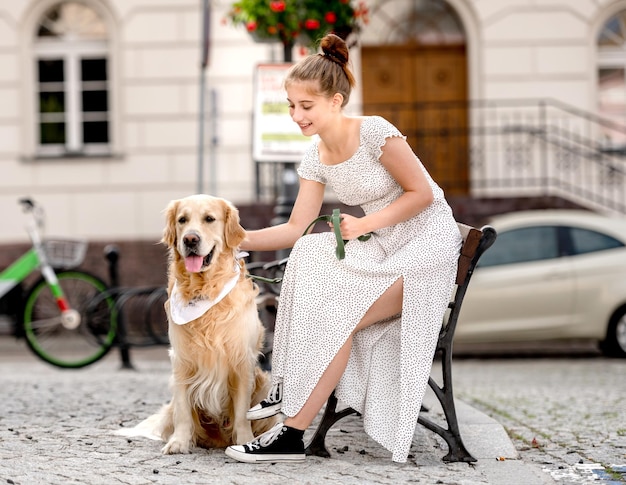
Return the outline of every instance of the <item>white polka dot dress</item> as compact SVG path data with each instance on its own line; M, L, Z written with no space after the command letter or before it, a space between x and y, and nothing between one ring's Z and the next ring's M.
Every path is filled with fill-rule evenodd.
M292 250L283 279L275 331L272 370L273 380L284 382L283 413L289 417L297 414L331 361L370 306L400 277L404 282L402 317L371 326L356 334L346 370L336 390L337 399L363 414L364 430L375 440L392 452L392 460L406 462L430 372L433 356L444 313L453 289L461 237L442 191L431 178L416 156L415 160L425 172L434 194L434 200L430 206L409 220L377 231L368 241L351 240L345 246L345 259L338 260L335 253L336 241L332 232L312 234L299 239ZM298 169L299 176L331 186L340 201L348 205L361 206L365 213L378 211L402 195L402 189L380 162L381 148L389 137L404 137L394 126L380 116L363 117L360 132L360 147L351 158L337 165L327 166L321 164L316 143L312 144Z

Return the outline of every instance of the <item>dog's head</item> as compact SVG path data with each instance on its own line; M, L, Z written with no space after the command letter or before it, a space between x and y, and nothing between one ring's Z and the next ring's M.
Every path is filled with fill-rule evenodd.
M245 230L240 226L238 210L229 202L224 199L202 194L198 194L181 199L171 201L165 209L166 221L162 241L170 250L175 259L183 259L188 272L196 273L206 271L214 258L226 251L233 251L238 247L245 237Z

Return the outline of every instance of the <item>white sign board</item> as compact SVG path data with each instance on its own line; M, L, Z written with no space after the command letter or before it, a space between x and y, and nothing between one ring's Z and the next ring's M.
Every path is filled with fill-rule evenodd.
M299 162L312 140L302 134L299 127L290 117L286 93L283 86L283 80L291 64L287 63L280 64L259 64L256 69L255 78L253 132L253 160L257 162Z

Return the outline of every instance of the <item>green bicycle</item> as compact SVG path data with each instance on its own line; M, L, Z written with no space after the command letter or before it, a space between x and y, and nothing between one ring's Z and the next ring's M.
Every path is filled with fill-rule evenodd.
M0 301L5 299L4 306L11 308L15 318L16 335L25 337L28 346L41 359L53 365L64 368L78 368L86 366L102 358L114 344L117 331L115 301L104 281L92 274L75 268L84 260L87 245L86 241L70 240L61 241L45 240L41 236L44 220L43 208L28 197L18 200L28 219L27 229L32 245L30 249L0 273ZM38 271L41 276L26 290L21 292L21 285L28 277Z

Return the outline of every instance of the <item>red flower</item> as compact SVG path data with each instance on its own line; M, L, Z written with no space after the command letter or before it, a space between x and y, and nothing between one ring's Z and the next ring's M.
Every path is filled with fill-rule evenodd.
M272 25L270 25L269 27L268 25L267 32L271 35L275 35L278 31L277 27Z
M306 19L304 23L304 27L308 30L314 30L320 28L320 21L315 19Z
M281 12L285 11L285 1L281 0L277 0L275 1L270 1L269 5L270 9L274 12Z
M256 30L257 28L257 23L254 21L250 21L246 23L246 28L248 32L252 32Z
M327 12L324 17L325 21L330 24L334 24L337 20L337 15L334 13L336 12L329 11L331 12Z

